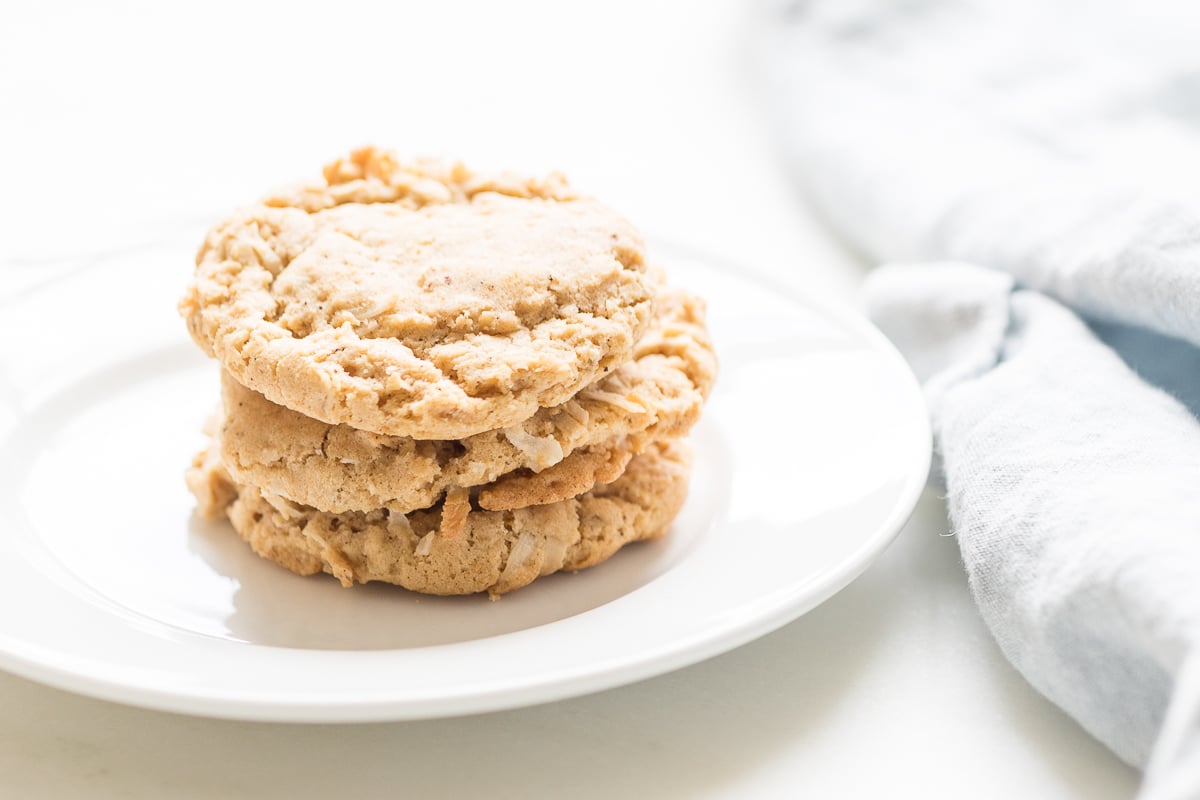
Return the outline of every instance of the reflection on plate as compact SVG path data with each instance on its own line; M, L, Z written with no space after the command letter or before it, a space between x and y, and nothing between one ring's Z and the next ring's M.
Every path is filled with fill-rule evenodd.
M99 264L8 301L0 320L0 336L38 346L0 356L0 499L7 534L0 543L11 576L0 588L0 603L23 612L0 619L0 667L74 691L155 708L245 719L342 721L428 717L497 709L575 695L654 675L730 649L783 624L823 601L859 574L894 536L912 508L928 469L929 435L919 389L895 351L866 323L753 278L746 272L678 254L665 258L674 280L706 296L723 372L694 439L696 456L689 500L668 538L627 548L596 570L549 576L494 603L484 597L434 598L374 584L345 591L330 577L300 578L254 556L225 524L195 519L181 473L203 441L199 429L216 401L216 367L196 353L173 310L189 263L187 245L144 250ZM93 318L99 297L110 311L100 324Z

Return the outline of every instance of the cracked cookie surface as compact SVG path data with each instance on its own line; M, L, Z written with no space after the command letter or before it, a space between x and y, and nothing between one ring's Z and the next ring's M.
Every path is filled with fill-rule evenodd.
M235 529L257 554L301 575L329 572L345 586L374 581L393 583L418 592L448 595L487 592L496 597L555 571L584 569L606 560L627 543L661 537L685 501L691 456L684 442L657 443L630 462L623 475L576 498L512 511L476 511L463 491L448 497L441 506L404 515L380 511L334 514L303 506L250 486L235 484L217 461L204 452L198 455L188 481L205 514L226 514Z
M379 434L453 440L522 422L540 409L561 404L589 383L627 361L650 320L656 279L646 271L640 235L629 223L597 202L574 195L560 178L536 180L474 174L462 167L426 162L401 163L390 154L368 148L326 167L324 181L275 195L214 227L198 253L195 277L179 306L194 340L240 382L281 405L330 424L344 424Z
M684 291L661 290L653 323L634 348L633 359L559 406L541 409L532 417L506 429L489 431L455 441L382 436L343 425L331 425L279 406L227 376L223 378L224 423L221 427L220 455L235 480L306 505L335 512L384 508L402 513L434 505L447 491L489 484L477 497L484 509L501 510L557 501L584 492L595 482L617 477L630 455L643 451L654 441L684 436L697 420L716 373L715 356L705 328L703 302Z

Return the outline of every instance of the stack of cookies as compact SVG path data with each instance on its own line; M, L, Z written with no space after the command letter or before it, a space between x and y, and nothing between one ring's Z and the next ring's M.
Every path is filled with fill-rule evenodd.
M683 437L696 422L717 370L700 299L666 286L662 272L647 267L641 237L629 223L595 201L576 195L561 177L534 179L482 174L434 161L401 162L392 154L367 147L325 167L323 178L268 197L214 227L198 252L196 274L180 307L194 341L222 365L222 404L210 427L211 441L187 475L202 514L224 515L255 552L299 574L330 573L345 585L380 580L431 594L504 593L557 570L578 570L604 561L626 543L662 536L683 503L691 463Z

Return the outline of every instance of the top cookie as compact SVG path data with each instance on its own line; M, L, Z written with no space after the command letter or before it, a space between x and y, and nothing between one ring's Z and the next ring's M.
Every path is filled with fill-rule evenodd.
M391 155L367 148L325 168L325 183L294 189L241 212L212 230L198 253L196 276L180 306L193 338L243 384L282 405L331 424L341 423L376 433L420 439L456 439L522 422L542 407L557 405L628 358L651 317L656 278L646 273L640 236L630 224L598 203L573 195L561 179L531 180L476 175L459 166L445 167L427 161L401 165Z

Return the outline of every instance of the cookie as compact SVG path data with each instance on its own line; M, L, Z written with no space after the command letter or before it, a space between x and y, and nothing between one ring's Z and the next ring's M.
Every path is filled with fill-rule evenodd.
M627 543L660 537L680 509L686 496L690 457L685 443L659 443L633 459L621 477L573 499L505 512L475 510L465 489L451 493L439 507L403 515L383 510L334 514L306 507L246 485L235 486L236 498L224 510L235 529L256 553L304 576L326 571L346 586L373 581L393 583L418 592L443 595L471 594L486 591L494 597L530 583L537 577L562 570L575 571L603 562ZM193 490L204 499L222 496L229 481L218 470L192 476ZM206 480L221 484L215 489L204 486ZM196 459L199 464L210 464L203 454Z
M557 405L630 358L651 317L656 280L645 267L641 237L628 222L595 201L573 195L561 179L531 180L484 176L431 162L400 163L391 155L366 148L326 168L324 182L271 197L214 227L199 250L194 279L179 307L195 341L239 381L276 403L322 421L387 435L429 439L455 439L520 423L542 408Z
M698 418L716 373L715 356L704 326L704 303L685 292L663 290L653 323L634 349L633 358L562 405L542 410L519 424L457 440L430 441L381 436L342 425L332 426L277 405L226 376L223 391L225 418L220 439L221 457L235 480L306 505L334 512L386 508L399 514L433 505L449 490L491 484L477 499L485 509L500 510L556 501L584 492L595 482L613 480L627 457L646 448L653 441L685 435Z

